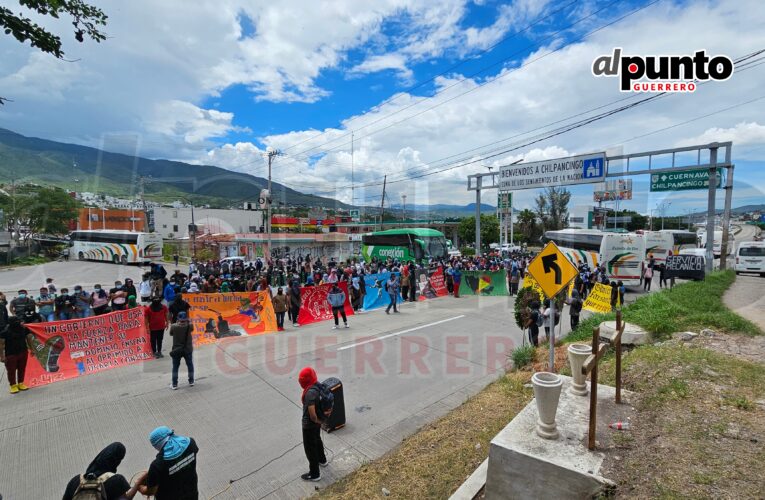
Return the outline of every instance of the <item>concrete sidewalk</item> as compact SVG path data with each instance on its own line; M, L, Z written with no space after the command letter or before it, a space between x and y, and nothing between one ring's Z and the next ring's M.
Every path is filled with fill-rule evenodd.
M727 290L723 298L724 302L728 308L757 325L761 330L765 332L765 295L762 294L765 289L765 279L755 275L749 275L743 274L737 276L735 281L731 287Z

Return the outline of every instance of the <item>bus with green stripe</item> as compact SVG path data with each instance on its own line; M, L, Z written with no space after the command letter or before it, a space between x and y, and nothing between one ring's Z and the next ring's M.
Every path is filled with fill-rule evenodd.
M606 232L598 230L578 229L564 229L545 232L542 238L542 242L554 241L561 251L574 265L587 264L591 269L600 265L605 265L607 275L610 280L623 282L625 286L636 286L640 285L644 267L646 240L643 234L623 232Z
M403 262L413 261L426 264L430 259L446 259L448 252L448 244L444 234L437 230L426 228L402 228L373 232L362 235L362 256L366 262L371 262L374 257L379 261L385 261L389 258Z
M126 265L127 264L144 263L162 258L163 242L162 236L156 233L136 232L124 230L80 230L70 233L71 256L80 260L100 261Z

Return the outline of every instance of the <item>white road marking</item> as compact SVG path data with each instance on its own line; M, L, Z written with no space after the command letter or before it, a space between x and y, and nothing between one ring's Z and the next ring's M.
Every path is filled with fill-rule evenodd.
M457 316L434 322L411 328L398 332L385 335L338 348L337 351L341 351L369 343L382 340L414 331L444 323L465 317L465 315L459 315Z

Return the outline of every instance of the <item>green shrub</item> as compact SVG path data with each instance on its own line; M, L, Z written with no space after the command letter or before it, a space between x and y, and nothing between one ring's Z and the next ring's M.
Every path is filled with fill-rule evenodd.
M517 348L512 351L511 356L514 368L517 370L521 369L533 362L535 355L535 348L532 344L528 344Z

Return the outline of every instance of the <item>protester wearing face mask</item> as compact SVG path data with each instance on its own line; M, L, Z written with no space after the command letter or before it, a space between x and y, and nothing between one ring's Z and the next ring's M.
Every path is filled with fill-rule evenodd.
M124 310L127 305L127 297L128 295L120 281L116 281L114 288L110 289L109 294L111 301L111 307L113 311L120 310Z
M48 287L41 287L39 291L40 293L35 301L38 308L38 312L43 322L51 322L56 320L55 309L55 294L50 293ZM19 297L21 297L20 293Z
M92 307L94 315L101 315L106 313L108 308L109 298L109 294L102 288L100 284L96 284L92 296Z
M135 286L134 285L133 280L129 278L126 278L125 281L124 286L123 288L129 298L131 295L137 298L138 294Z
M68 288L62 288L61 293L55 300L56 315L59 320L67 320L75 318L75 298L69 294Z
M74 286L75 310L75 316L80 319L89 318L92 314L91 306L92 300L92 296L79 285Z

